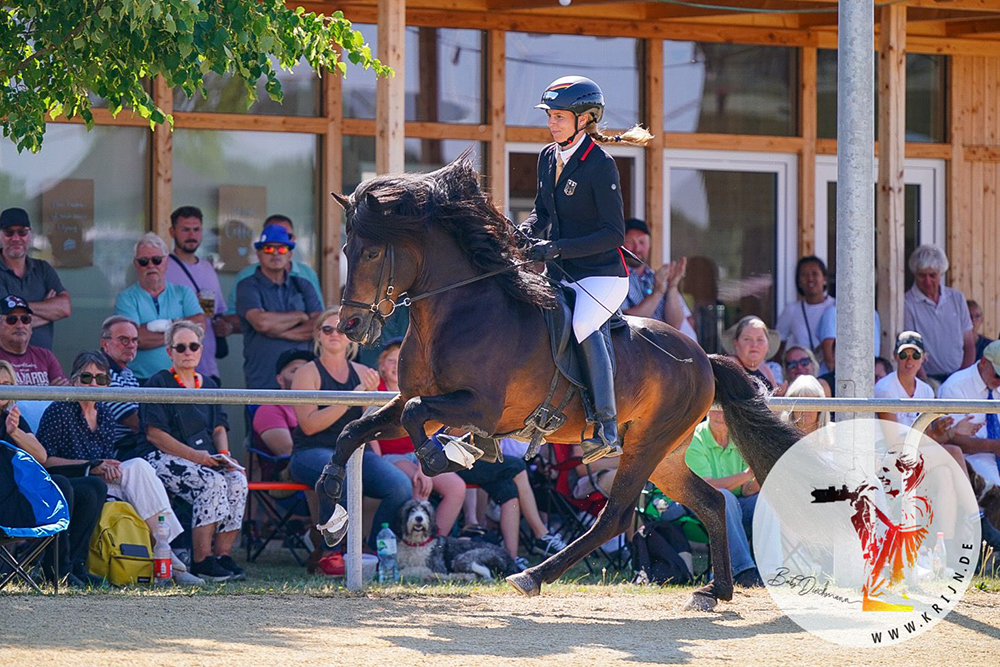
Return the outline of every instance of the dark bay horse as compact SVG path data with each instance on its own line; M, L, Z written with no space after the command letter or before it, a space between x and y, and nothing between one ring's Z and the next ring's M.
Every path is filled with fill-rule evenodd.
M732 597L733 588L722 495L688 468L683 457L693 431L714 402L722 406L731 435L759 481L763 481L777 458L802 435L772 414L741 367L725 357L707 356L697 344L662 322L627 316L628 326L615 329L612 338L618 364L615 383L624 450L607 504L588 532L546 561L507 579L521 594L534 595L601 544L626 529L645 481L651 480L667 495L691 508L705 524L709 537L715 580L692 597L692 605L703 609ZM352 452L369 439L409 436L419 448L430 430L445 424L487 435L515 432L546 396L555 369L542 309L553 305L553 292L546 278L530 271L514 269L475 283L448 290L411 304L410 323L399 354L399 397L344 428L329 469L342 470ZM465 158L425 175L380 176L361 184L349 199L335 195L347 212L347 276L339 328L355 341L366 345L378 339L384 317L406 294L413 297L525 261L512 226L481 190L477 172ZM566 409L567 422L548 439L555 442L578 442L586 421L582 405L576 398ZM567 387L564 378L556 395L560 397Z

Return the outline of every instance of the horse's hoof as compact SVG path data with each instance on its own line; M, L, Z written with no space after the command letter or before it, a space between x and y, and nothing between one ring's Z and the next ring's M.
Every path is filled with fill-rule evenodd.
M520 593L527 597L533 597L539 595L541 587L540 582L536 581L535 577L526 570L506 577L506 581Z
M711 592L701 589L694 592L684 609L686 611L710 611L716 607L718 600Z

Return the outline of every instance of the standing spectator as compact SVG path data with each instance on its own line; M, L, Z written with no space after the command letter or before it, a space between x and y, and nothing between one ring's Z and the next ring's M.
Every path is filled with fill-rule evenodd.
M322 289L316 272L305 263L292 259L289 266L289 275L304 279L312 285L321 304L324 303L322 296ZM240 282L244 279L252 276L260 265L259 261L245 267L237 273L227 302L231 310L231 314L236 315L237 289ZM294 244L296 237L294 232L292 219L282 214L274 214L264 220L263 229L273 225L283 228L287 233L288 239Z
M137 243L134 250L134 263L138 281L118 294L115 306L115 314L122 315L138 324L139 348L131 367L135 375L142 384L159 371L170 368L170 358L164 344L164 333L175 320L186 319L204 327L206 320L194 291L187 287L167 282L165 278L168 252L166 245L158 235L151 232L144 235Z
M981 334L981 329L984 319L983 311L977 301L971 299L967 301L970 317L973 327L973 333L975 344L975 359L978 361L982 356L985 347L994 340L987 337Z
M264 447L275 456L283 457L291 455L293 447L292 433L298 425L298 419L292 405L262 405L254 412L252 427L254 435ZM299 368L314 359L312 352L303 350L287 350L278 357L275 369L277 382L281 390L291 390L295 373Z
M915 249L909 258L908 265L914 277L914 285L905 293L904 306L904 329L920 332L923 338L928 358L921 371L940 382L945 381L949 375L958 370L970 367L975 361L975 342L972 323L965 297L957 290L941 285L941 278L949 266L948 259L940 248L929 245L922 245Z
M623 308L624 314L660 320L679 330L693 340L697 340L693 324L693 317L678 289L685 272L687 260L683 257L676 261L664 265L654 271L648 264L651 246L651 237L647 224L643 220L632 218L625 222L625 239L624 246L641 260L641 264L635 265L630 262L629 289Z
M820 342L821 366L821 373L835 372L836 328L836 306L835 304L823 311L817 330L818 338ZM880 354L881 338L881 331L880 318L878 312L874 310L874 330L873 334L874 344L874 353L876 357Z
M307 280L291 275L289 269L295 244L284 227L277 225L266 226L255 246L260 264L252 274L237 285L237 308L244 337L244 370L247 387L253 389L274 389L278 387L274 373L274 360L285 350L309 350L313 339L313 325L323 308L315 289Z
M55 356L50 350L29 344L32 337L33 312L27 303L18 296L9 295L0 301L0 358L10 363L15 371L18 384L34 386L67 385L68 381Z
M112 315L104 320L101 330L100 345L109 365L110 387L136 388L140 386L138 380L128 366L135 358L138 350L139 340L138 327L132 320L120 315ZM139 405L135 402L115 402L107 404L115 423L114 442L120 458L127 458L132 449L140 445L139 440L140 425L139 420Z
M796 269L796 289L800 298L786 305L779 316L776 327L786 346L798 345L814 352L821 344L817 332L820 319L825 311L835 304L835 299L827 293L828 282L827 267L821 259L815 256L806 256L799 259Z
M171 214L170 234L174 241L174 252L170 254L164 278L169 282L189 287L194 291L206 319L205 348L198 372L213 378L217 384L221 384L217 357L217 337L224 338L233 332L233 324L224 314L227 310L219 279L215 269L210 261L197 257L196 252L202 243L203 217L201 210L192 206L182 206Z
M31 226L27 212L20 208L9 208L0 213L0 246L2 250L0 257L0 293L15 295L22 298L31 308L35 318L32 345L51 350L53 345L53 322L68 317L71 313L71 300L58 275L48 262L27 256L31 243Z
M926 361L923 337L915 331L902 331L896 339L893 353L897 366L896 371L890 373L876 383L874 390L874 398L898 399L905 398L934 399L934 391L928 384L917 377L921 367ZM880 419L897 422L909 427L913 424L919 415L918 411L901 413L877 413Z

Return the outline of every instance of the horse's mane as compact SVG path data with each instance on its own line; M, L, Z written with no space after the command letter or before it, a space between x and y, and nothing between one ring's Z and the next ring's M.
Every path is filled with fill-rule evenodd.
M361 238L375 243L416 244L423 240L428 229L433 226L450 234L475 267L482 273L503 269L526 259L524 252L519 246L513 225L496 207L480 186L479 176L466 152L455 161L431 173L378 176L359 185L349 200L347 220L349 233L357 234ZM494 277L508 294L518 300L546 308L555 307L555 293L546 278L527 270L511 269Z

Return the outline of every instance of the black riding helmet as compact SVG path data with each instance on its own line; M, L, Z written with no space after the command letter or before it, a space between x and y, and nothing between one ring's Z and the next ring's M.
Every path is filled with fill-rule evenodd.
M551 83L542 94L540 102L533 108L545 110L564 110L572 112L576 118L586 113L591 115L592 122L599 123L603 114L605 103L603 94L599 86L589 78L574 75L560 78ZM574 140L579 131L578 130L565 142L560 145L569 145Z

